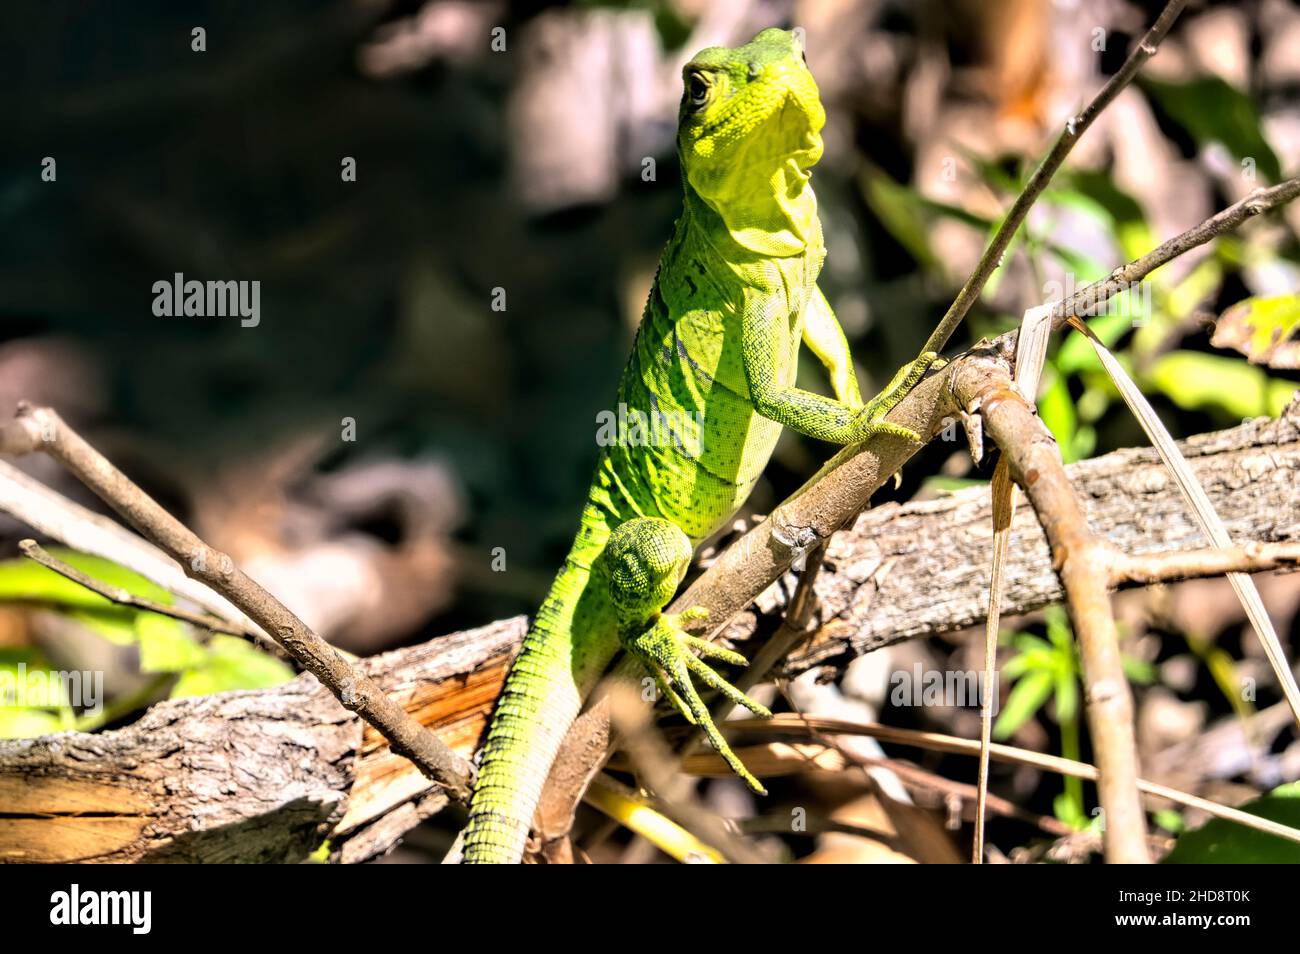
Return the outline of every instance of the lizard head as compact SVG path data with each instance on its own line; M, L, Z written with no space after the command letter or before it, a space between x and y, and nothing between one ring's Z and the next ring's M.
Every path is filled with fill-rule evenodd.
M742 244L768 254L792 254L804 246L809 215L794 206L823 150L820 132L826 119L816 84L808 69L797 33L769 28L739 48L712 47L699 52L683 69L684 90L679 113L678 150L688 185L722 217L729 230Z

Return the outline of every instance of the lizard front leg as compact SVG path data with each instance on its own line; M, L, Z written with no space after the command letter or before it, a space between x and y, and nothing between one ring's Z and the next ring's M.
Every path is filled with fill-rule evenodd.
M756 295L748 301L742 315L742 360L753 404L757 413L806 435L842 445L858 443L878 434L889 434L919 443L922 438L911 429L883 420L884 416L903 399L931 367L940 367L945 363L935 352L927 352L900 369L886 389L864 405L860 397L846 338L822 293L816 287L804 312L803 339L827 368L836 396L835 400L782 382L792 379L798 350L791 346L783 295Z
M820 288L814 285L810 299L804 310L802 329L803 341L825 367L834 392L839 401L853 408L861 408L863 404L848 342L842 328Z
M628 520L613 531L603 555L607 567L610 597L618 616L620 637L626 651L644 664L672 704L691 722L700 726L726 763L757 793L766 794L765 789L736 756L713 721L694 684L696 680L721 692L725 697L765 718L772 713L726 682L694 653L736 665L747 665L746 658L686 632L685 625L708 616L706 607L692 607L679 614L666 614L661 611L670 602L688 568L694 550L682 529L666 519L647 517Z

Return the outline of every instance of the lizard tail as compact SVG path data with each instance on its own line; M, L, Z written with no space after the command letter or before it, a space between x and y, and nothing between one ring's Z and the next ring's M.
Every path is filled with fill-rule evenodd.
M584 698L600 677L618 648L616 622L609 601L600 595L600 582L593 579L592 565L610 535L600 509L591 506L584 513L582 529L535 618L506 681L483 750L462 856L465 863L520 863L545 780L569 728L578 715Z
M571 670L569 632L553 633L539 614L507 679L483 751L464 843L463 864L518 864L522 858L535 809L541 797L542 788L567 729L578 714L582 702Z

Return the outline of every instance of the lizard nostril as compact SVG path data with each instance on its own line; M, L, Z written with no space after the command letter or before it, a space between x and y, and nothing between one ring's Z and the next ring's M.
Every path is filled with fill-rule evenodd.
M757 79L761 72L761 66L756 62L751 61L748 65L748 76L750 80Z

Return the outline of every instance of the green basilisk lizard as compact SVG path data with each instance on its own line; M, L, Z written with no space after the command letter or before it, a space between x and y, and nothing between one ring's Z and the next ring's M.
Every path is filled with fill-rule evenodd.
M642 662L675 708L701 728L732 769L758 793L764 789L736 757L714 724L696 686L701 683L764 717L768 711L723 680L701 657L744 666L744 657L687 633L686 626L708 615L700 606L678 614L663 614L690 564L695 546L733 516L757 483L783 426L835 444L854 444L883 432L918 441L918 434L881 419L939 359L929 352L902 369L883 393L864 405L844 334L816 282L826 253L809 171L821 156L825 113L796 34L768 28L743 47L705 49L686 65L677 136L685 206L664 252L618 392L617 402L648 422L656 439L617 440L602 449L575 540L507 678L485 745L463 846L466 863L515 863L523 854L534 809L562 739L586 697L621 648ZM800 343L807 344L828 370L834 400L794 386Z

